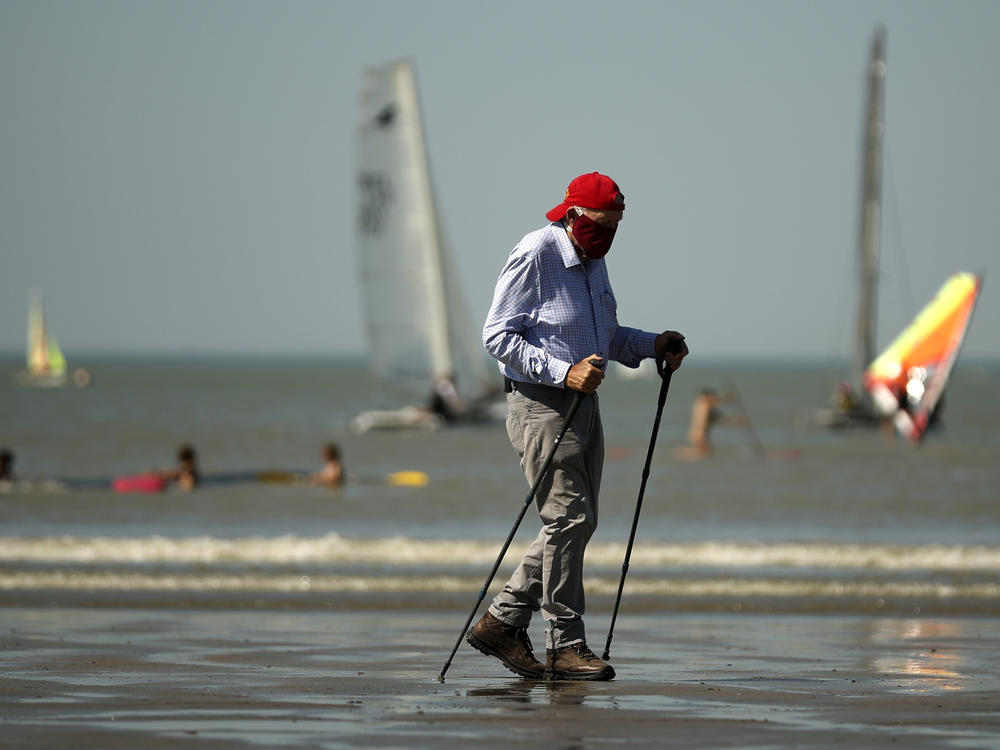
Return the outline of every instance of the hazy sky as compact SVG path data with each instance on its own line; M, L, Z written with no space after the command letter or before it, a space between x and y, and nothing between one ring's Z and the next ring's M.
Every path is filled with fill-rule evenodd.
M336 353L365 351L355 252L355 130L361 69L408 56L417 67L435 187L472 311L484 319L498 271L514 242L543 223L573 175L597 169L615 177L629 207L608 261L623 324L683 330L695 355L848 357L854 314L864 77L872 34L880 21L887 27L886 132L879 345L884 347L954 270L991 271L1000 245L1000 43L1000 2L703 1L482 3L468 0L328 2L0 0L0 350L23 351L28 289L43 289L48 317L72 365L84 365L87 351ZM965 356L1000 358L1000 286L989 276L965 348Z

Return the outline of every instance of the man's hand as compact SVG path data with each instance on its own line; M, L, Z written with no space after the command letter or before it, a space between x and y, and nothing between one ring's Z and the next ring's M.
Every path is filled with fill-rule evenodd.
M605 361L595 353L573 365L568 372L565 381L566 387L586 393L593 393L601 383L605 376L603 369Z
M662 359L670 368L673 371L677 370L689 352L688 348L684 340L684 336L678 332L669 330L657 335L655 342L655 350L658 358ZM668 342L678 342L669 348L677 350L674 352L668 351Z

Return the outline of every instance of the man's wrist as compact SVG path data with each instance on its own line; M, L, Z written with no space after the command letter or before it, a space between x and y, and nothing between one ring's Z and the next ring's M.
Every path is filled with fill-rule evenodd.
M557 360L552 360L550 364L550 372L553 377L553 385L564 388L568 387L567 379L571 368L571 364Z

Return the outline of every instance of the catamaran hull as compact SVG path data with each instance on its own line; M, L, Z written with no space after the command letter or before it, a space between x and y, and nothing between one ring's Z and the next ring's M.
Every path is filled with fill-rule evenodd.
M414 407L405 407L400 409L390 410L374 410L362 412L351 420L349 424L350 431L355 434L361 434L376 430L407 430L432 431L441 427L445 421L442 417L432 412Z
M817 428L834 429L868 428L878 425L880 421L878 416L870 412L859 410L849 412L834 408L814 409L809 415L808 426Z
M418 407L412 406L391 410L373 410L363 412L352 419L348 426L352 433L361 434L372 431L434 431L449 423L463 425L504 422L507 415L507 404L505 399L493 399L476 405L469 409L456 419L450 422L435 412Z

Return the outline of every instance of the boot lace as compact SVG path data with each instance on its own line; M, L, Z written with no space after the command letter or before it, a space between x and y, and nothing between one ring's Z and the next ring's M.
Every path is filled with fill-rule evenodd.
M592 661L599 661L597 655L584 643L580 643L569 647L573 650L584 660L589 662Z

